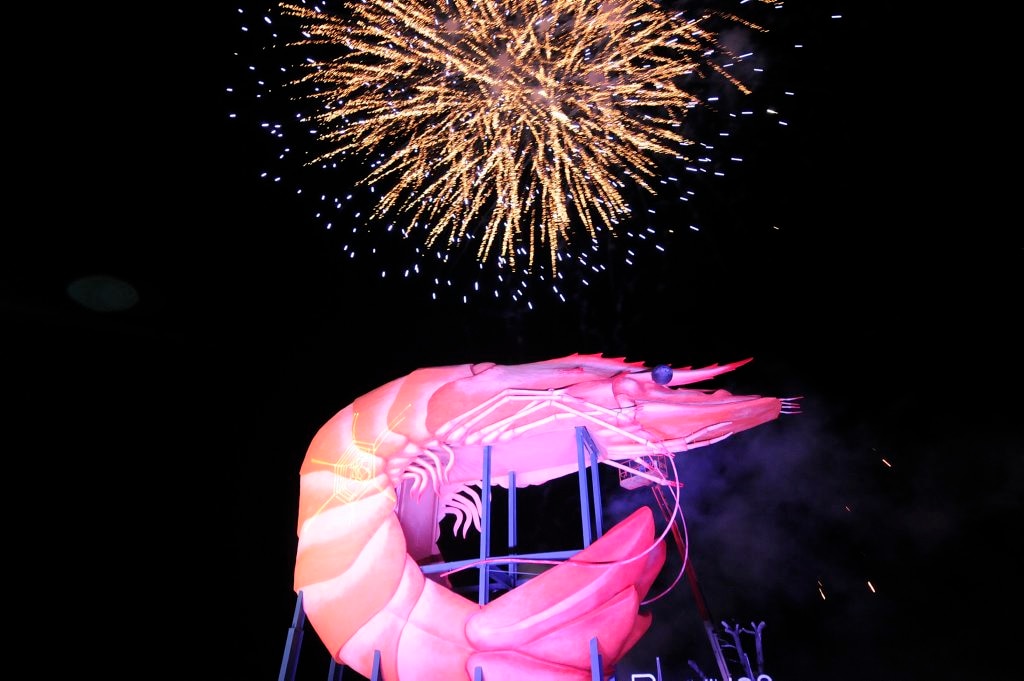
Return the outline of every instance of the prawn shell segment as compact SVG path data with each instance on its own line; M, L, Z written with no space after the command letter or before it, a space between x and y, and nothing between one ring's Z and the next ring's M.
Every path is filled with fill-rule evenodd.
M617 652L633 633L632 622L622 629L608 618L590 617L591 613L607 608L617 612L623 603L632 600L635 607L650 587L664 563L665 549L663 541L655 544L653 516L649 507L641 507L590 546L567 561L545 572L491 602L467 622L467 638L479 650L528 649L530 644L553 635L567 647L580 647L586 652L594 631L603 632L596 635L611 650ZM551 649L551 640L536 644L537 649Z
M406 544L403 531L393 511L394 503L382 494L345 504L316 515L304 523L298 545L294 589L304 593L303 605L307 618L327 648L336 659L341 646L388 604L394 594L400 587L406 560Z

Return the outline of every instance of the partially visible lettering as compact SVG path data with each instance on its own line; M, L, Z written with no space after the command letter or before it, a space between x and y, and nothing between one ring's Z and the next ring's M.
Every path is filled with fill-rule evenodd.
M653 674L643 673L632 673L629 681L638 681L648 679L651 681L659 681ZM754 681L773 681L772 677L766 674L759 674ZM743 676L735 680L737 681L751 681L750 677ZM706 681L718 681L715 679L709 679Z

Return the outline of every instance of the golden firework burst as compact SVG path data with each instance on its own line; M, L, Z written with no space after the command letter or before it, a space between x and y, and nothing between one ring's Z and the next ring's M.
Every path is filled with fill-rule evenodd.
M702 100L685 84L717 72L743 93L748 88L722 65L734 56L708 27L709 19L726 19L759 31L763 29L735 15L705 12L694 18L645 0L367 0L347 5L345 16L282 2L282 13L302 21L304 37L291 45L324 47L331 55L307 60L304 74L290 84L305 86L319 106L311 118L326 149L312 163L354 153L380 156L360 183L390 182L370 217L403 216L406 236L422 229L427 247L446 248L478 239L477 258L482 262L493 256L515 269L523 252L532 268L537 252L547 248L554 273L559 250L585 233L592 242L603 229L612 234L631 213L625 190L631 184L655 194L649 180L657 174L656 156L686 157L682 121Z

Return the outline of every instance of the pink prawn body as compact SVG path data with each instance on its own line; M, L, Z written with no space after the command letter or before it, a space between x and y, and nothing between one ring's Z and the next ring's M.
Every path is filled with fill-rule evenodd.
M652 510L643 506L570 559L482 605L425 576L421 565L439 560L439 520L452 513L462 522L480 522L471 486L481 484L483 450L489 447L491 479L500 485L514 471L516 486L537 485L577 470L576 428L586 427L603 463L634 461L705 446L795 410L792 399L734 395L726 391L680 388L740 367L750 360L696 369L674 369L668 382L655 382L650 368L620 359L580 354L520 365L468 364L418 369L359 397L325 423L313 437L301 468L297 550L294 589L302 594L306 617L335 660L369 678L378 651L381 676L388 681L470 681L478 668L486 681L587 681L592 678L590 640L597 638L604 679L613 676L615 664L640 640L652 622L639 606L664 565L666 550L656 536Z

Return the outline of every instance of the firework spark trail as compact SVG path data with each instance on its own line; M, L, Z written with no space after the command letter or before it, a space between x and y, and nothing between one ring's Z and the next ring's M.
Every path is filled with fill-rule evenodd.
M494 255L515 270L517 251L526 251L531 268L539 250L549 249L552 272L557 272L557 254L583 230L593 242L602 229L614 235L618 224L630 216L623 178L655 195L647 179L656 176L655 154L684 158L689 141L680 131L688 111L702 103L683 83L716 72L742 92L748 89L715 60L737 59L706 26L713 19L724 19L757 30L761 28L734 15L707 12L692 20L679 12L669 14L647 0L499 0L477 4L469 0L368 0L350 5L346 18L303 6L281 3L283 13L300 19L306 37L291 46L321 46L341 54L307 61L308 72L291 83L310 87L309 97L323 105L311 118L326 149L313 164L351 153L388 152L359 183L392 182L370 217L407 216L406 236L423 229L427 247L449 247L478 238L477 259L482 262Z

